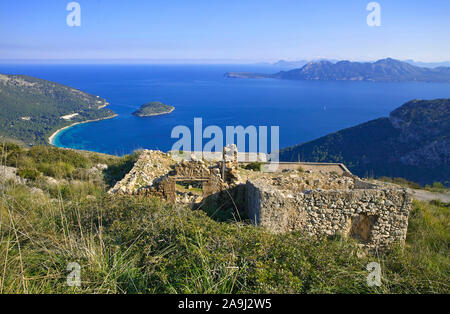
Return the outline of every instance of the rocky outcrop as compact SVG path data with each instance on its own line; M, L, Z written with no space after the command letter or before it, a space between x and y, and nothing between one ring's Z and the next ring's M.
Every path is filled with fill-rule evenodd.
M22 178L17 175L17 168L5 166L0 166L0 183L4 183L8 181L12 181L17 184L24 184L26 180Z

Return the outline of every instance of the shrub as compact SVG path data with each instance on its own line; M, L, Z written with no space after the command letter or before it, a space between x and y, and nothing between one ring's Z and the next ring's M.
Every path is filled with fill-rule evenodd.
M0 163L2 163L3 164L6 160L6 164L10 166L15 166L17 163L18 156L20 156L23 150L22 149L19 145L10 143L0 143L0 156L1 158Z
M262 165L262 163L260 162L252 162L242 167L244 168L244 169L256 171L261 171Z
M438 182L434 182L432 186L428 185L427 184L426 189L433 192L442 192L446 190L447 190L445 186L442 183Z
M75 168L88 168L92 162L89 158L85 156L80 152L52 147L40 146L36 146L26 150L15 148L7 154L6 163L7 165L20 168L33 168L38 170L45 175L59 178L62 177L69 177Z
M52 164L48 163L42 163L38 165L38 168L44 175L56 178L67 178L71 177L72 173L75 169L75 167L71 164L66 162L60 161L59 161Z
M394 183L399 185L404 186L415 189L420 189L423 187L417 183L416 183L412 181L407 180L403 178L401 178L397 177L393 179L393 181Z
M379 177L378 180L390 183L392 183L405 187L415 189L422 189L423 187L417 183L407 180L403 178L398 177L394 178L386 177Z
M35 180L39 178L41 176L41 172L35 169L25 168L20 168L19 170L18 168L17 174L21 177L25 179L31 180Z
M35 146L28 151L27 155L31 157L38 163L51 163L62 162L70 165L76 168L86 168L89 166L89 162L88 158L84 156L79 152L67 149L60 149L55 147L39 146Z
M8 154L19 153L22 151L22 147L16 144L12 143L0 143L0 154L3 155Z

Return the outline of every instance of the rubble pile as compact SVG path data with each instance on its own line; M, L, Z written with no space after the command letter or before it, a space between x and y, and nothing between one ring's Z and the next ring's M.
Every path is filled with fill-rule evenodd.
M171 156L160 151L143 150L131 171L108 192L111 194L128 194L133 195L145 193L160 182L162 178L170 172L175 163Z

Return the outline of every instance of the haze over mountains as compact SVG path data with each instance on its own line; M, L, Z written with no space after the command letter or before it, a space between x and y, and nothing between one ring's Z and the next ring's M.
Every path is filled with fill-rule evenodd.
M308 60L288 61L284 60L280 60L272 64L274 66L279 68L283 68L287 70L296 69L296 68L300 68L311 62L328 61L334 63L338 62L339 60L328 59L322 58L317 58L319 59Z
M417 66L422 67L436 68L437 67L450 67L450 61L436 62L425 62L410 60L404 60L404 62Z
M273 74L250 73L244 72L230 72L225 74L226 77L233 78L271 78L293 80L313 80L336 81L371 81L394 82L409 81L450 83L450 67L444 67L428 68L415 66L409 63L389 58L386 59L382 59L372 63L366 62L360 62L340 61L335 63L328 61L311 62L298 69L283 71Z

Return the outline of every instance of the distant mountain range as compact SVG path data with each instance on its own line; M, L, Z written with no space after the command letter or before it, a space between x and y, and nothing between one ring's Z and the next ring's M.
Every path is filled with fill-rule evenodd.
M67 86L45 80L23 75L10 75L0 74L0 139L13 140L27 145L44 144L48 143L47 137L58 129L74 123L114 116L114 112L105 108L108 104L106 100L98 96L92 95Z
M422 67L434 68L439 67L450 67L450 61L438 62L425 62L410 60L404 60L404 62L417 66Z
M300 68L311 62L328 61L334 63L338 62L340 60L327 59L323 58L319 58L319 59L308 60L288 61L284 60L280 60L272 64L274 67L288 69L293 69Z
M319 59L305 60L300 60L292 61L280 60L272 64L274 67L281 68L288 70L300 68L311 62L328 61L334 63L341 61L335 59L317 58ZM409 64L420 67L434 68L439 67L450 67L450 61L436 62L426 62L416 61L410 59L406 60L400 60Z
M226 77L233 78L271 78L293 80L313 80L336 81L372 81L393 82L410 81L450 83L450 67L425 68L412 65L409 63L387 58L372 63L368 62L360 62L340 61L335 63L328 61L311 62L298 69L283 71L273 74L268 74L241 72L230 72L225 74Z
M438 181L450 185L450 99L438 99L434 100L415 100L407 103L393 111L388 118L381 118L325 136L316 140L281 150L280 155L280 161L343 162L355 174L361 176L377 176L402 177L422 184L426 184Z

